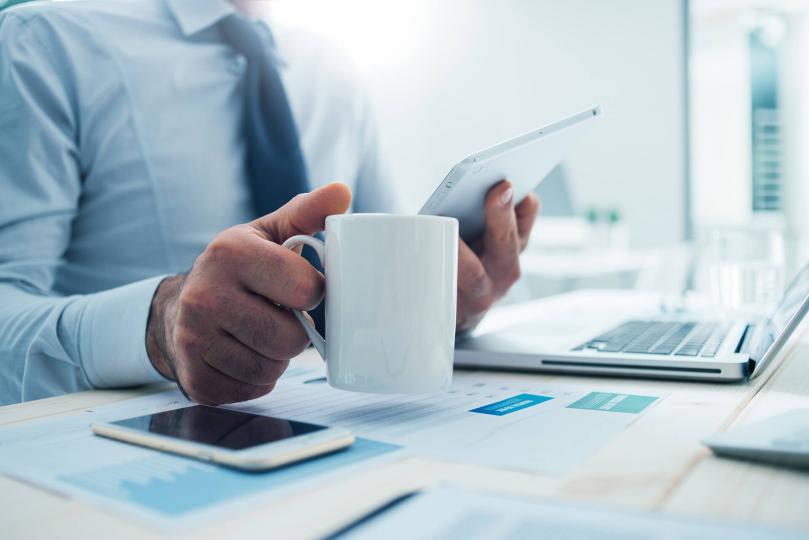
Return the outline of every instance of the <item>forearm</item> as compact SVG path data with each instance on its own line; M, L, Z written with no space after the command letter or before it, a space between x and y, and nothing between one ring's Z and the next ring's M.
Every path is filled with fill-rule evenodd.
M134 283L94 294L65 297L53 296L31 292L9 282L0 283L0 403L12 403L46 397L96 387L122 387L158 381L162 379L149 363L146 352L145 331L149 305L159 278Z

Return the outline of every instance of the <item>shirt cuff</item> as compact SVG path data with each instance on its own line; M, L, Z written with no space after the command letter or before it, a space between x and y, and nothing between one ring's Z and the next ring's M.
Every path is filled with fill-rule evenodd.
M165 381L149 360L146 348L146 327L152 299L157 287L166 276L165 275L85 296L82 301L69 306L64 316L68 317L68 323L79 330L78 340L81 363L88 380L94 387L103 388L132 386Z

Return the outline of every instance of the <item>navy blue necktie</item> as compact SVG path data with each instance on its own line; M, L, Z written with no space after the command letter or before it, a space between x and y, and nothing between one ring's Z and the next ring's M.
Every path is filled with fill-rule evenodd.
M263 23L250 21L238 14L231 14L219 22L218 26L224 42L246 58L247 64L243 82L245 104L244 125L247 147L247 167L254 210L257 217L275 211L298 194L310 191L306 169L293 116L278 69L278 61L274 55L275 45L271 32ZM310 312L319 330L324 333L324 312L322 303L318 308ZM305 250L304 255L315 267L322 271L322 267L310 250Z

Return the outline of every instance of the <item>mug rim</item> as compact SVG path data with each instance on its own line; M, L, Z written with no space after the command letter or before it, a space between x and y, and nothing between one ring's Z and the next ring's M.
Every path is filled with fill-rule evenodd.
M384 213L349 213L345 214L334 214L326 217L326 223L333 221L365 221L387 220L394 221L410 221L433 222L447 223L458 222L457 218L452 217L418 214Z

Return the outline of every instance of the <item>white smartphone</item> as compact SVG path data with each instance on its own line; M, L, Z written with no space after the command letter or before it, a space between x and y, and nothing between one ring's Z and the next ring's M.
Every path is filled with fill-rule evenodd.
M216 407L194 405L187 407L106 423L93 423L90 428L97 435L163 451L182 455L205 461L247 470L264 470L278 467L349 447L354 441L354 436L345 429L311 424Z
M498 182L507 178L513 185L517 202L533 190L561 160L572 145L573 141L602 114L600 107L596 106L469 156L454 166L420 210L420 214L454 217L459 220L459 234L467 243L473 241L483 232L485 225L484 205L486 194Z

